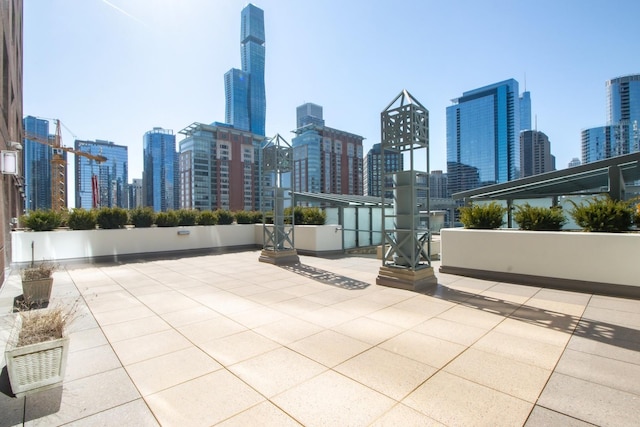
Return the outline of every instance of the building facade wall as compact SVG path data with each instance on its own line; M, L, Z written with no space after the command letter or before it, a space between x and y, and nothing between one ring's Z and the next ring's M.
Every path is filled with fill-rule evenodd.
M520 132L520 140L522 156L521 162L522 164L522 177L526 177L543 173L555 170L554 159L550 151L550 142L548 136L542 132L533 130L528 130Z
M52 185L51 176L52 149L48 144L50 136L49 131L49 121L31 116L27 116L23 120L25 135L23 146L23 157L24 161L23 168L25 199L25 211L29 211L41 209L52 209L51 189Z
M103 140L89 141L75 140L75 150L106 157L107 161L99 163L94 160L76 155L75 160L76 171L75 182L75 208L91 209L93 205L93 176L97 176L98 188L98 194L97 203L98 207L126 207L128 203L128 194L127 190L128 180L128 147L119 145L112 142Z
M157 212L179 209L179 185L176 179L177 173L176 167L177 163L177 158L175 136L172 131L157 127L143 135L143 160L144 164L143 177L144 187L144 206L152 207Z
M0 173L0 284L4 283L6 269L11 263L11 229L18 224L14 219L19 217L23 213L24 205L24 192L22 179L23 167L23 155L15 143L22 143L24 134L22 124L23 110L23 0L0 0L0 69L0 150L17 151L18 175Z

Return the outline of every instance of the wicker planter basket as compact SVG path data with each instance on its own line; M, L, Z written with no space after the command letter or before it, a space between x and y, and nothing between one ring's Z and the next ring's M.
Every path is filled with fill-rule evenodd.
M55 387L62 383L65 372L69 341L69 337L67 337L20 347L16 346L22 323L22 317L18 314L6 347L5 353L7 369L12 391L18 397Z
M41 304L49 301L52 289L53 279L54 278L50 277L49 278L32 280L22 280L23 297L25 301Z

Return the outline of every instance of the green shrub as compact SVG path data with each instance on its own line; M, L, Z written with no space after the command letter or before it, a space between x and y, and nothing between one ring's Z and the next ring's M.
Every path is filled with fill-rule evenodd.
M34 231L50 231L59 227L62 221L62 213L51 210L36 210L30 212L22 217L22 221L25 226L26 227Z
M219 209L215 211L215 215L217 216L217 224L221 225L225 225L232 224L234 220L234 216L232 212L231 212L227 210Z
M603 232L621 232L629 230L634 220L634 210L630 203L626 201L616 201L608 197L593 197L589 202L577 204L571 200L573 207L570 213L577 225L581 227L584 231Z
M198 213L196 210L186 209L179 209L176 213L178 217L178 226L191 226L196 225L197 221Z
M253 219L252 212L248 211L238 211L234 213L234 215L238 224L251 224L253 223Z
M500 206L497 202L492 202L484 205L472 205L459 208L460 216L460 220L463 224L465 228L476 229L492 229L499 228L505 223L503 218L507 208Z
M526 203L524 205L516 206L516 211L514 215L514 219L520 228L524 230L547 231L559 231L567 221L563 213L561 208L557 207L548 208L544 207L533 207Z
M159 227L177 227L179 223L179 218L175 211L170 210L165 212L158 212L156 215L156 225Z
M101 229L117 229L124 228L127 222L128 218L128 213L125 209L117 207L103 207L98 210L96 215L96 219L98 224Z
M634 218L634 222L637 228L640 228L640 202L637 206L636 204L636 209Z
M309 225L324 225L326 220L326 212L318 208L313 208L309 207L303 209L303 215L302 224Z
M209 210L204 210L206 211L202 211L198 212L197 217L197 224L200 225L213 225L217 224L217 217L215 213Z
M138 228L148 228L152 226L155 220L155 213L151 207L140 207L129 211L129 223Z
M253 211L250 213L252 218L252 223L257 224L262 223L263 221L263 213L259 211Z
M68 227L73 230L92 230L96 228L97 222L96 215L93 210L88 210L81 208L75 208L69 213L67 221Z

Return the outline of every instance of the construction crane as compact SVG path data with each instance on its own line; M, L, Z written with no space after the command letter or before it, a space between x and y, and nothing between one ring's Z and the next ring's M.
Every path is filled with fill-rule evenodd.
M53 154L51 162L51 190L52 210L57 211L63 211L67 209L66 185L66 169L67 163L63 155L64 151L96 161L98 163L106 162L107 158L101 155L96 155L66 147L62 145L61 131L60 127L61 123L59 119L54 119L56 123L56 132L53 138L47 138L27 132L25 135L25 139L44 144L49 145L52 149ZM93 206L97 207L97 187L97 177L92 177Z

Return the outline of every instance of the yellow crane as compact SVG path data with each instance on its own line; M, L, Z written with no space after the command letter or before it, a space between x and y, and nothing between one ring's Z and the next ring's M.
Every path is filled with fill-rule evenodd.
M56 132L53 138L46 138L27 132L25 135L25 139L44 144L52 147L53 154L51 162L51 188L52 210L59 211L63 211L67 209L66 183L66 169L67 163L62 152L69 152L95 161L98 163L106 162L107 158L101 155L96 155L63 146L61 137L60 120L54 119L56 123ZM97 201L94 200L94 206Z

